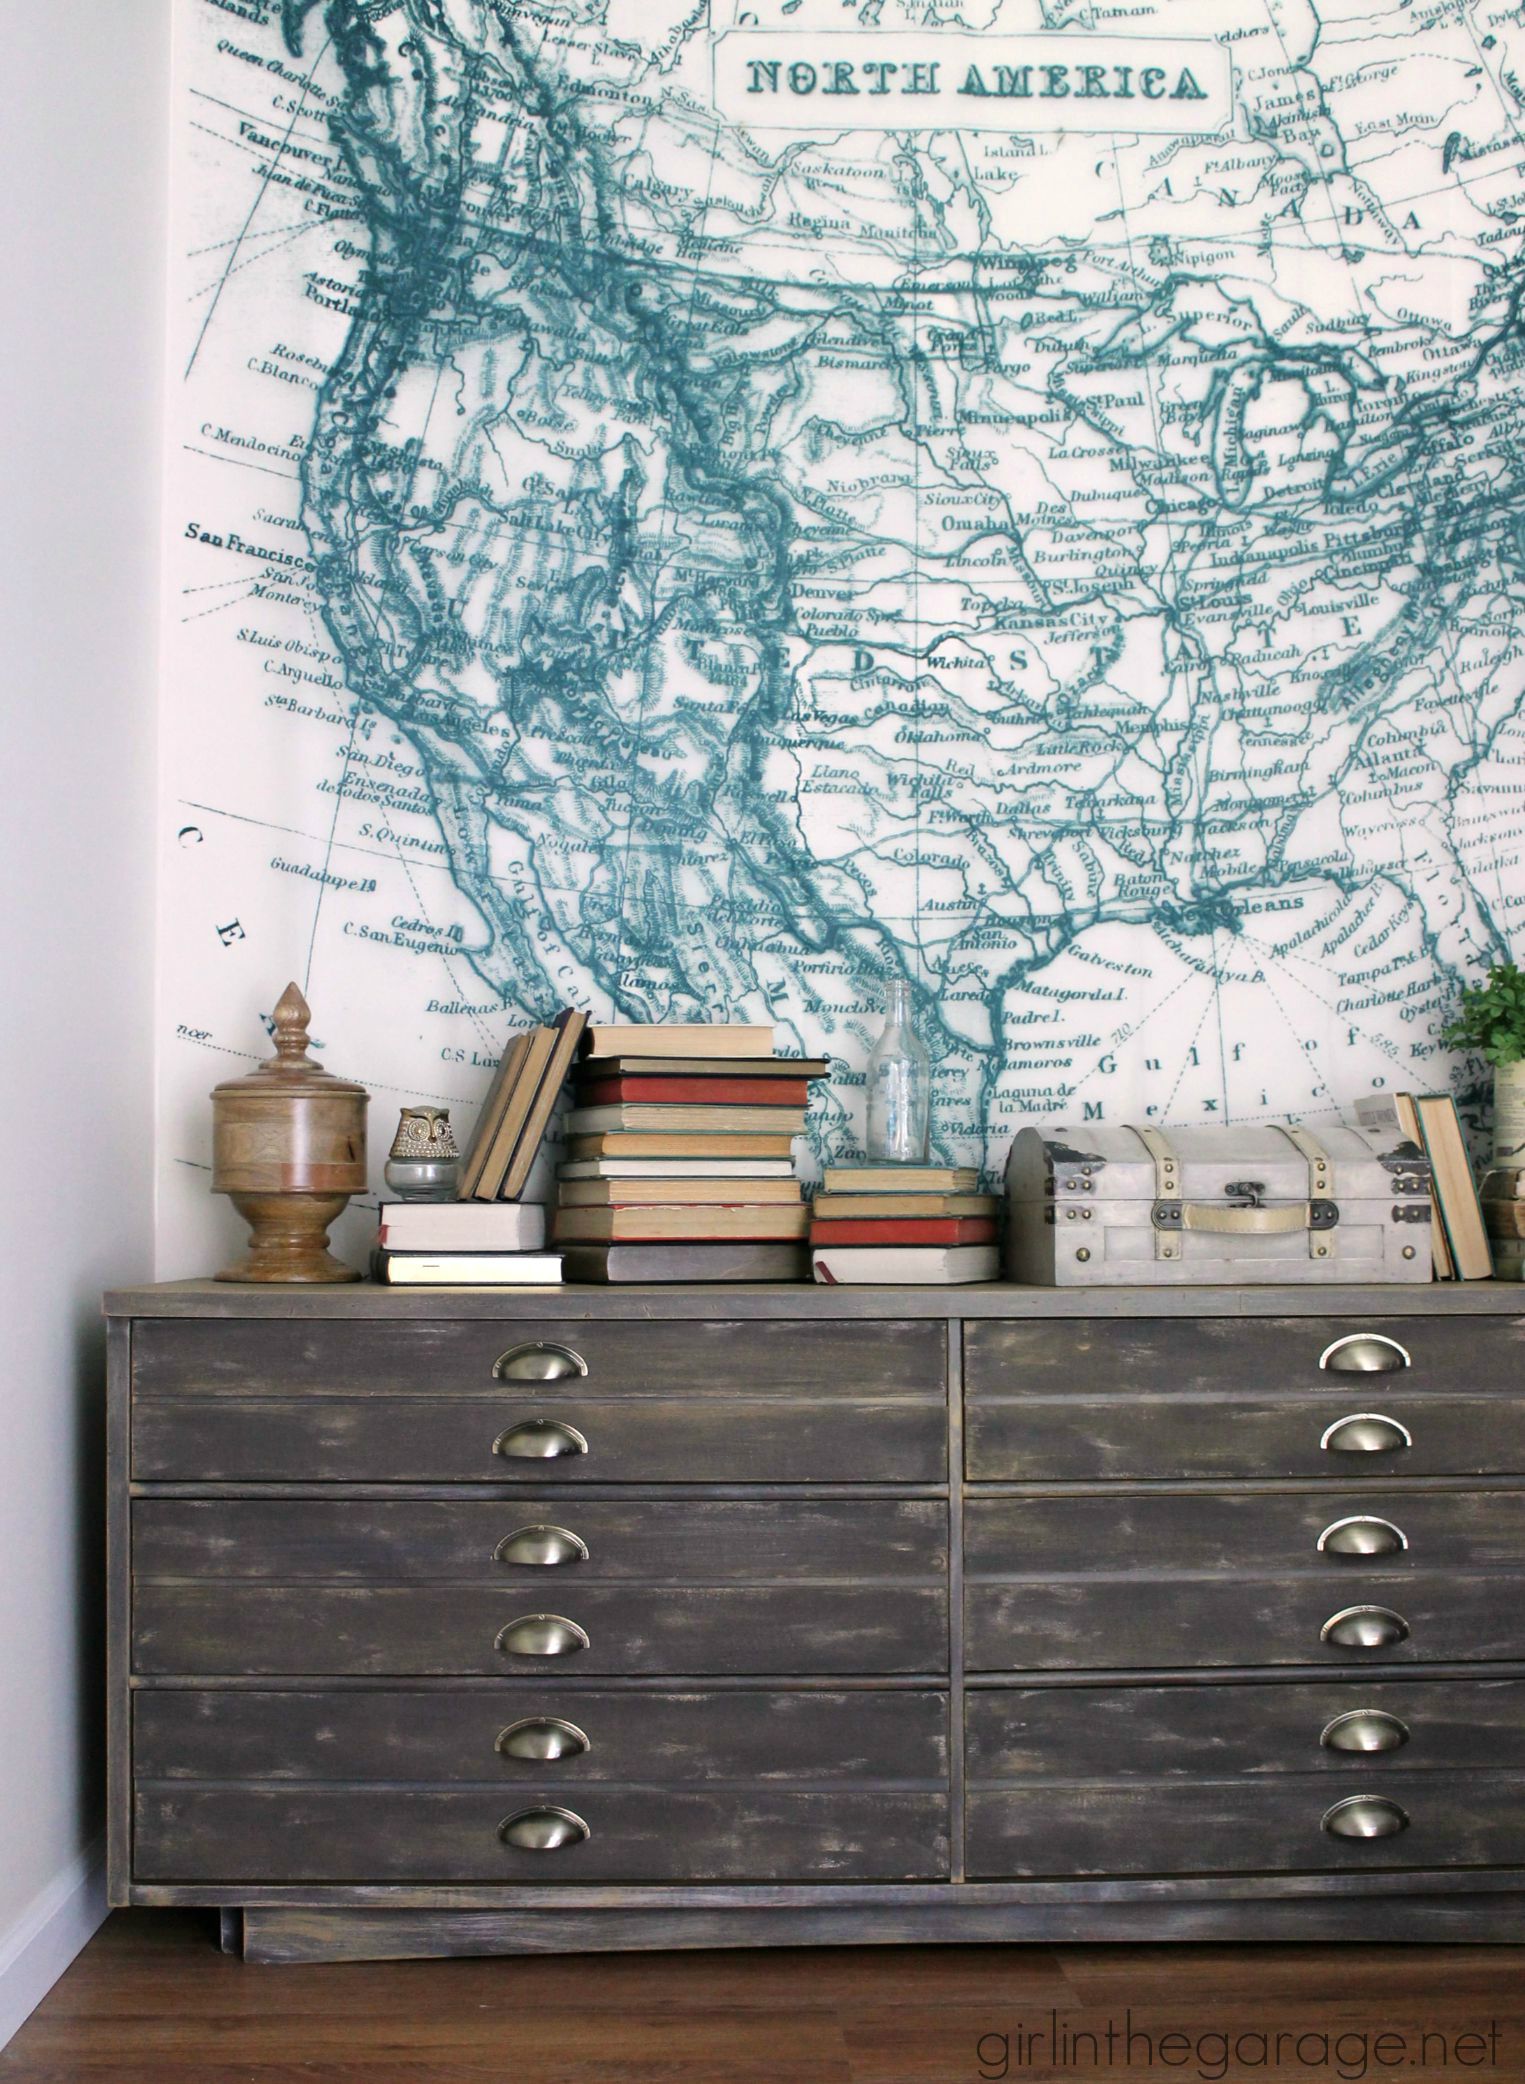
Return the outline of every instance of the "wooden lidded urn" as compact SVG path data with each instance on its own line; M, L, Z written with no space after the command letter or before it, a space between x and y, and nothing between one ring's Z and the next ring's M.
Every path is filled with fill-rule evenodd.
M227 1193L252 1230L247 1257L215 1276L224 1281L333 1283L361 1279L361 1273L336 1259L327 1248L327 1232L352 1195L366 1188L366 1111L369 1095L361 1085L334 1077L308 1055L309 1006L294 982L283 993L274 1010L276 1054L245 1078L222 1083L213 1090L213 1191Z

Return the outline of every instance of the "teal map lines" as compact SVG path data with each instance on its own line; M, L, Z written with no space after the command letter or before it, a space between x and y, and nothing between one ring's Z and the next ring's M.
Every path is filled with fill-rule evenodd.
M821 1151L847 1148L879 979L909 977L938 1066L937 1138L947 1154L995 1163L1017 1118L1319 1115L1376 1086L1443 1083L1435 1036L1457 979L1514 944L1525 891L1525 266L1525 36L1518 8L1466 0L1144 0L1115 10L1038 0L252 0L181 0L176 293L184 334L174 480L171 771L171 883L166 1016L189 1035L170 1070L171 1104L189 1125L215 1049L249 1047L252 1016L302 966L337 1066L404 1097L428 1090L468 1113L507 1030L567 999L629 1018L766 1017L844 1067L815 1130ZM982 47L1007 85L999 120L964 115L957 87ZM814 68L809 114L776 128L746 104L790 100L789 66ZM1166 120L1131 116L1146 70Z

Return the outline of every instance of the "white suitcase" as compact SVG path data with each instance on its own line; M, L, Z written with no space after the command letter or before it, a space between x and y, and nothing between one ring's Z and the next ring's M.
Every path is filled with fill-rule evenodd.
M1007 1272L1014 1282L1064 1286L1424 1282L1431 1278L1430 1175L1424 1153L1393 1130L1331 1127L1199 1125L1171 1128L1089 1124L1022 1128L1014 1140L1007 1164Z

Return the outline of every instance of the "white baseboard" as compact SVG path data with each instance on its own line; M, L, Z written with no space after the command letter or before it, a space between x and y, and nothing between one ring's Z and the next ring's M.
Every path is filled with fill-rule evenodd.
M7 1934L0 1935L0 2048L4 2047L107 1917L105 1844L103 1836L80 1853L33 1901Z

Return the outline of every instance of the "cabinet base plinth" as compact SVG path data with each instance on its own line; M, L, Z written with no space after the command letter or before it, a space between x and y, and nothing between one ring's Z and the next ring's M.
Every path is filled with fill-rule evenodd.
M242 1913L242 1954L245 1961L268 1964L649 1950L941 1943L988 1944L1211 1942L1490 1943L1517 1945L1525 1941L1525 1893L1312 1899L990 1904L950 1897L932 1905L817 1908L584 1910L523 1912L247 1907Z

